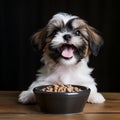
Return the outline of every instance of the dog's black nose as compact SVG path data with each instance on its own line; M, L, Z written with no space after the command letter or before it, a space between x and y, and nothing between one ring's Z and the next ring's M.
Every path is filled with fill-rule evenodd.
M66 34L63 36L64 40L69 41L71 39L71 35L70 34Z

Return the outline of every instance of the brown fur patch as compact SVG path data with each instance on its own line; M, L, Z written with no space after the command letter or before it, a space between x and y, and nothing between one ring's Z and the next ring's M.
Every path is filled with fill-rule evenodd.
M80 29L80 30L82 34L85 38L85 39L89 41L90 45L89 45L93 54L96 56L98 53L101 46L102 44L103 46L103 42L101 36L100 36L97 34L95 29L89 25L88 26L87 22L82 19L75 19L72 24L72 26L76 29Z
M87 24L85 20L81 19L75 19L72 24L72 25L74 28L78 28L83 29L83 28L87 30L86 32L88 32L89 36L91 39L91 41L92 39L95 44L99 44L99 43L101 39L101 37L95 32L96 30L94 28Z
M51 20L48 25L48 35L49 37L52 33L53 32L56 30L56 31L62 29L64 25L62 21L63 20Z
M35 48L40 50L43 49L44 46L46 41L47 31L47 27L44 27L44 28L34 34L32 38L33 38L32 42Z

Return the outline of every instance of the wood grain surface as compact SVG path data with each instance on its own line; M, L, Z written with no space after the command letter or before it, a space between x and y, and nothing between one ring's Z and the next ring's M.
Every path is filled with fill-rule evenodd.
M106 119L113 120L120 120L120 93L103 93L104 97L106 98L106 102L101 104L92 104L86 103L85 107L83 111L83 112L75 114L64 114L60 115L48 114L41 113L39 108L36 104L32 105L23 105L17 102L18 97L19 93L18 91L0 91L0 120L108 120Z

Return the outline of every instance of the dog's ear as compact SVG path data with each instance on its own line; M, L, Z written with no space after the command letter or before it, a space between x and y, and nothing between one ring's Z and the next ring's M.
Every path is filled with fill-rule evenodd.
M37 49L38 53L40 51L41 53L46 43L47 31L47 27L44 27L44 28L37 32L32 36L32 44L36 51Z
M101 47L104 43L104 42L101 36L98 35L96 30L92 27L88 25L87 26L88 38L90 42L90 47L91 51L94 56L97 56Z

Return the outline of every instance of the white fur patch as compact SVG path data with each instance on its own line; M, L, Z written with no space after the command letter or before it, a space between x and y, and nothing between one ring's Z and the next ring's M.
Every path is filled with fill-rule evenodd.
M65 25L70 19L77 18L78 18L78 16L74 16L69 14L63 13L59 13L53 16L53 17L50 21L54 20L53 19L60 20L61 19L64 23Z
M90 75L92 71L87 65L88 58L85 59L84 59L78 64L69 66L57 65L53 67L53 65L45 66L40 70L38 71L42 74L38 74L38 76L37 80L32 83L28 90L21 93L19 97L19 102L26 103L36 102L32 91L34 87L40 86L43 85L56 84L54 83L62 82L64 84L71 84L85 86L90 88L91 90L90 96L88 100L88 102L95 103L101 103L105 101L105 100L102 95L97 93L97 90L95 86L97 84L94 81L94 80Z

